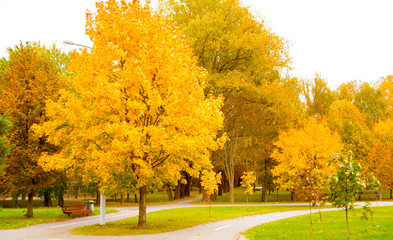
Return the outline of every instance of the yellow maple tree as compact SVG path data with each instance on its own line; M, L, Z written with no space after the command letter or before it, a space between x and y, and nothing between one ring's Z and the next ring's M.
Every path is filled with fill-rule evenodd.
M158 184L170 178L180 180L181 176L180 172L184 171L197 178L202 169L213 169L210 160L210 151L218 148L225 139L217 139L216 132L222 128L223 118L220 108L222 104L222 97L205 96L204 92L206 72L197 63L190 48L185 42L178 28L161 15L152 11L148 4L142 5L136 0L130 2L110 0L96 3L97 13L87 13L86 33L94 43L90 51L84 49L73 53L73 61L70 67L74 74L69 80L70 88L61 92L60 101L47 101L47 110L50 121L36 127L37 135L44 134L48 135L48 140L63 148L59 154L41 156L40 163L47 169L67 169L71 171L77 169L84 174L85 178L92 178L98 181L101 189L104 193L117 185L115 175L120 172L123 179L133 179L140 193L139 214L139 226L146 226L146 201L147 187L151 184Z
M275 144L277 148L271 156L279 163L272 171L273 175L277 177L276 182L284 189L297 189L301 191L313 189L316 191L323 188L328 176L332 176L336 169L335 163L330 164L333 156L341 151L342 147L340 139L337 134L332 134L330 130L323 123L319 123L314 117L310 117L305 123L303 128L299 129L292 129L280 133L279 139ZM313 196L306 196L303 198L311 201L315 201L318 194L314 194L312 191L308 191L307 194L313 194ZM305 178L310 185L308 189L304 187Z

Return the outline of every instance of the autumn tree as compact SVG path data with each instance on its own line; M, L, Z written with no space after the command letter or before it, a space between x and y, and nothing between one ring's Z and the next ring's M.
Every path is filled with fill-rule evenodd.
M303 89L302 94L305 98L306 102L306 111L308 116L318 116L319 118L323 118L328 114L330 104L332 104L335 99L335 96L326 83L328 82L319 75L317 73L312 80L304 80L302 86L303 84Z
M49 141L61 147L62 151L56 155L48 154L40 159L46 169L61 168L78 168L86 177L95 176L99 183L100 189L104 194L116 187L118 181L134 181L140 193L138 226L146 227L146 205L147 187L152 184L161 184L169 178L179 180L182 170L197 178L202 169L211 170L210 151L215 150L223 143L217 139L216 132L222 128L223 118L220 108L223 99L204 95L206 72L197 63L178 28L161 15L152 11L146 2L144 6L137 1L130 2L110 0L96 3L97 13L87 13L86 33L94 44L90 51L84 50L73 53L73 61L69 69L75 73L68 80L71 86L69 90L62 91L60 101L47 101L50 120L37 129L37 135L46 134Z
M9 56L7 60L3 60L5 64L0 75L1 76L0 89L0 112L4 112L8 110L13 122L13 126L10 130L10 141L14 146L12 151L6 159L6 174L3 179L4 183L3 188L7 188L8 192L14 193L19 191L28 194L28 202L27 217L33 217L33 196L40 189L53 183L54 172L44 172L41 166L38 165L37 160L42 152L52 152L56 150L51 144L47 144L46 137L33 138L32 124L39 124L46 120L46 106L45 101L49 99L56 100L58 97L58 90L65 86L64 79L66 72L66 66L70 58L54 46L47 48L38 43L30 43L22 44L8 49Z
M354 102L355 98L355 97L359 91L360 85L359 87L360 83L357 81L349 81L351 82L344 83L339 86L335 92L336 98L336 100L346 100L352 103Z
M360 86L360 89L354 100L354 105L359 108L359 110L365 114L367 123L370 128L376 123L381 120L386 119L387 113L387 103L384 99L384 97L381 91L371 86L366 82Z
M392 198L393 180L392 174L393 172L393 121L390 117L384 121L378 122L374 127L374 133L376 134L378 141L369 151L367 164L364 167L364 171L368 173L373 173L375 177L381 182L380 189L390 189L390 198Z
M272 156L279 164L272 170L273 175L277 177L276 183L283 189L292 189L296 190L303 201L307 201L314 203L318 200L322 191L326 190L326 185L328 177L333 175L335 171L335 164L330 164L333 156L341 150L341 142L337 134L332 134L330 130L322 123L318 123L315 117L310 117L305 123L303 128L299 129L291 129L280 133L279 139L275 144L278 148L273 152Z
M8 138L9 132L9 130L12 126L12 121L11 123L10 118L6 113L2 115L0 115L0 175L2 175L6 172L4 170L5 166L4 161L6 156L9 154L11 146Z
M389 75L385 77L382 77L378 83L378 91L381 92L382 95L384 100L385 100L387 107L387 115L388 113L389 117L393 117L393 91L392 93L393 86L393 75Z
M185 0L171 1L160 1L163 11L180 26L186 38L191 44L198 59L198 64L209 71L206 93L223 94L225 98L223 110L225 117L225 124L222 133L227 133L229 138L224 148L214 154L214 163L217 167L225 170L225 177L228 178L230 189L230 202L234 203L234 166L238 164L245 165L244 156L251 155L250 151L259 151L260 147L268 147L260 151L269 152L271 148L269 143L278 136L278 130L282 122L278 120L279 116L272 113L283 103L285 107L293 103L283 102L273 102L278 98L270 98L276 93L266 89L284 88L285 82L279 75L288 67L289 60L286 42L270 30L266 24L259 15L254 15L248 7L244 6L240 0L205 0L199 1ZM264 138L264 130L276 132L272 138L267 138L268 142ZM264 124L270 124L270 128L265 128ZM291 116L284 119L292 120ZM263 160L258 156L257 161ZM270 153L264 155L269 158ZM291 96L295 96L292 91Z

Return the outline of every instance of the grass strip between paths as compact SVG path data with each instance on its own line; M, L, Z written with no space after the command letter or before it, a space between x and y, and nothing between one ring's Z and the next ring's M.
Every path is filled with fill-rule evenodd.
M209 222L251 215L294 210L304 210L310 208L307 206L249 206L249 212L246 206L231 206L229 207L211 207L211 213L209 218L209 207L199 207L183 208L163 210L147 214L147 227L143 228L137 228L138 217L135 217L112 222L108 222L103 227L98 224L82 227L72 230L72 234L87 235L102 235L111 236L128 235L149 234L167 232L186 228Z
M27 218L24 216L26 213L26 209L6 209L2 208L4 209L0 209L0 229L14 229L44 223L69 220L73 218L79 217L82 215L71 215L71 217L63 213L61 208L42 208L34 209L33 213L35 217L31 218ZM100 213L99 208L95 208L93 214L89 215L96 215ZM106 209L106 213L111 213L118 211L114 209Z
M300 216L264 224L246 231L244 235L250 240L265 240L286 239L307 240L311 239L318 240L331 240L346 239L346 227L345 213L342 209L340 211L322 212L322 223L319 219L319 213L313 213L314 225L314 233L311 229L309 215ZM365 239L370 240L389 239L393 239L393 230L392 226L393 220L393 207L373 207L373 220L362 220L361 217L363 216L362 209L356 209L349 212L349 222L350 240L360 240Z

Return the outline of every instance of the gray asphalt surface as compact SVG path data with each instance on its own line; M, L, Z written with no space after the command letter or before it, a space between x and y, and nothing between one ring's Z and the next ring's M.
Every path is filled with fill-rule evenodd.
M27 239L42 240L82 239L113 240L123 240L127 239L138 240L144 240L148 239L157 240L217 240L246 239L241 233L248 229L265 223L279 220L296 216L308 214L310 210L298 210L294 211L278 212L266 214L242 217L203 224L189 228L165 233L144 235L112 236L91 236L71 235L70 230L78 227L95 224L99 223L99 216L92 216L74 219L62 222L48 223L26 227L25 228L8 230L0 230L0 240L23 240ZM119 213L106 214L106 222L113 221L131 217L138 215L138 207L119 208ZM205 205L190 205L189 203L197 199L191 199L185 201L171 204L163 205L148 206L147 212L151 212L165 209L191 207L202 207ZM393 202L375 202L372 206L393 206ZM338 209L322 209L322 211L330 211ZM212 205L212 207L217 206L221 205Z

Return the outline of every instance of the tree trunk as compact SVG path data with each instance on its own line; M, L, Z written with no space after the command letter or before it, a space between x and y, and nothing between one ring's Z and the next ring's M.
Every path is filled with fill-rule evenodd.
M202 190L203 196L202 201L205 202L209 202L209 196L207 195L205 190Z
M297 199L295 191L292 189L291 192L291 201L297 201Z
M390 199L392 199L393 197L393 189L390 189Z
M193 179L190 175L186 173L186 178L187 182L185 186L184 193L184 197L190 197L191 189L192 185L192 181Z
M222 184L218 184L218 196L222 196L223 194L223 188Z
M384 200L383 199L382 194L382 190L380 188L380 201Z
M139 188L140 197L139 208L139 217L138 226L141 227L146 227L146 214L147 196L147 187L146 185Z
M181 199L185 197L185 189L186 185L182 184L178 184L180 185L180 189L178 190L180 190L179 197Z
M124 200L124 194L121 194L120 199L121 206L123 206Z
M229 181L230 199L230 203L233 204L234 202L234 183L233 181Z
M52 207L52 203L51 198L49 194L44 194L44 206L47 207Z
M129 198L129 193L127 193L127 201L126 199L127 203L128 203L130 199Z
M348 215L348 208L346 205L345 209L346 215L347 231L347 240L351 239L350 238L349 234L349 230Z
M25 201L26 199L26 194L24 193L22 193L21 198L22 201Z
M262 192L261 201L263 202L267 202L267 190L268 186L267 175L267 171L266 164L267 162L265 158L265 167L264 176L263 183Z
M137 194L134 194L134 197L135 203L138 203L138 199Z
M175 200L180 198L180 185L179 183L176 187L175 185L175 191L174 198Z
M63 207L64 205L64 198L63 193L60 193L58 200L58 206Z
M34 190L31 190L28 195L27 211L26 216L28 218L32 218L33 216L33 202Z
M172 190L169 185L170 184L165 184L165 188L168 196L169 201L172 201L173 199Z
M96 200L98 206L100 203L100 193L98 188L97 187L96 196Z

